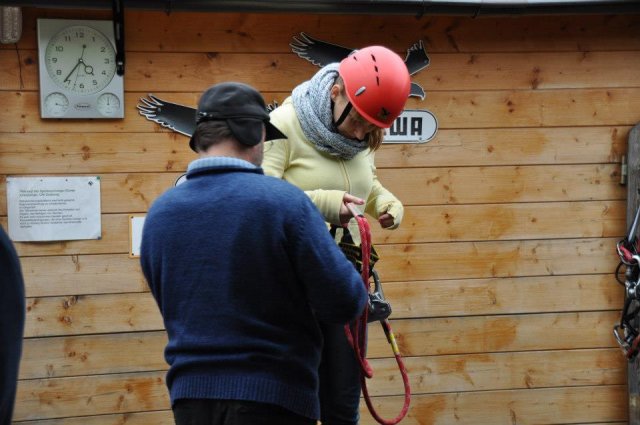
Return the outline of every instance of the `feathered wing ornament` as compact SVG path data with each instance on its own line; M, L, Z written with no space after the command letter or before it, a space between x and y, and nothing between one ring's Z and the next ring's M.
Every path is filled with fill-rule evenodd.
M148 94L147 98L140 98L140 103L136 106L140 114L149 120L171 129L190 138L196 127L196 109L179 104L166 101L157 97L152 94ZM270 112L279 106L276 100L266 106L267 111Z
M156 97L152 94L148 94L147 98L141 98L137 106L140 114L144 116L149 120L171 129L186 136L191 137L196 128L196 109L186 106L162 100Z
M275 100L271 103L266 105L267 112L269 113L271 112L279 106L277 100Z
M404 61L409 71L410 75L413 75L425 68L430 64L430 60L427 54L422 39L420 41L414 44L407 49L407 54Z
M303 32L298 36L293 36L293 40L290 44L292 51L300 57L319 67L323 67L331 63L339 62L355 50L354 49L341 46L315 39Z
M422 39L420 41L414 44L407 49L407 54L405 58L405 63L409 71L410 75L414 75L428 66L430 61L423 44ZM416 83L412 82L409 96L419 97L423 101L426 94L421 86Z
M298 36L294 36L290 46L295 54L317 66L322 67L328 64L341 61L356 49L341 46L316 39L303 32ZM405 60L410 76L415 74L428 66L430 61L423 44L422 39L408 48ZM425 93L421 86L416 83L412 82L409 96L419 97L423 101Z

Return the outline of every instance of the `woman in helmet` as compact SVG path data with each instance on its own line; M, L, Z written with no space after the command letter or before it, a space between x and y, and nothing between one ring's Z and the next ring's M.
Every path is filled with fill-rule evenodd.
M365 212L377 219L382 228L393 229L398 227L402 219L403 209L402 203L377 180L374 163L374 153L382 143L384 132L402 112L410 91L410 78L405 63L396 53L382 46L371 46L356 51L341 62L325 66L309 80L297 86L283 104L271 112L271 122L284 132L288 138L265 143L263 167L266 174L284 179L305 191L329 223L336 225L349 225L353 238L359 244L359 231L345 204L347 202L363 205ZM323 425L356 424L359 418L358 410L360 390L359 365L347 340L342 326L321 324L325 342L320 370L320 390L321 420Z

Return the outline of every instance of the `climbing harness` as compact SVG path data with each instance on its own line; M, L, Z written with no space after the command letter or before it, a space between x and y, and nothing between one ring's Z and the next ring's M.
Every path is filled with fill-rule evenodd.
M373 270L373 265L378 258L377 254L371 243L371 234L368 222L362 213L358 212L350 202L347 206L357 222L361 238L360 251L352 249L355 245L351 239L349 243L348 230L344 228L343 238L339 244L347 256L354 264L361 274L362 280L369 295L369 301L368 308L365 308L360 318L353 323L345 325L345 333L350 344L353 348L361 368L360 376L363 396L369 411L375 420L382 425L394 425L400 422L406 415L409 409L411 394L409 378L390 324L387 318L391 312L391 306L385 299L377 272ZM366 357L367 335L367 322L380 321L388 342L391 346L403 380L405 395L403 408L395 419L387 420L381 418L374 408L369 395L365 379L370 379L373 375L373 371ZM369 281L372 275L374 282L374 289L372 293Z
M626 237L618 242L616 247L620 262L616 268L615 275L617 282L625 287L625 300L621 315L620 322L613 327L613 333L618 343L629 361L633 361L640 351L640 333L638 313L640 312L640 297L638 294L638 286L640 283L640 242L636 236L636 232L640 215L640 208L637 209L632 225ZM620 273L622 266L626 266L624 282L620 279Z

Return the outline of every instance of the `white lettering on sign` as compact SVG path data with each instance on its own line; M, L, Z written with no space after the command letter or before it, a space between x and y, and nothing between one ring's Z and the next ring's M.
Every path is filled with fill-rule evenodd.
M437 120L433 114L427 110L404 110L400 116L396 119L391 127L385 130L385 135L383 143L424 143L430 140L435 136L438 126Z

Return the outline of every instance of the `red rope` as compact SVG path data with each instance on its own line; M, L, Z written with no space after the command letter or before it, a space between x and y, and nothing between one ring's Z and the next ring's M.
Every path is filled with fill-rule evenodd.
M361 380L362 392L369 411L374 419L382 425L394 425L400 422L407 414L410 403L411 393L408 375L388 319L380 321L388 341L391 346L403 380L405 394L403 407L396 418L389 420L382 419L373 406L367 387L366 380L373 376L373 371L366 357L367 330L368 316L368 309L366 306L361 316L353 325L345 325L345 333L350 344L353 348L361 368ZM367 292L370 292L369 277L371 246L371 234L369 224L365 217L356 211L351 204L346 204L357 222L361 238L362 262L362 269L361 276Z

